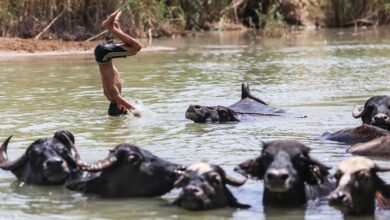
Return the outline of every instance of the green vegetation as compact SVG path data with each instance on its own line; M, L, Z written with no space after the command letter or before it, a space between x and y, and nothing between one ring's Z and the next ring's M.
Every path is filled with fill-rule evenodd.
M15 36L25 38L32 38L38 36L42 38L58 38L66 40L84 40L96 35L101 32L100 23L109 13L120 7L126 9L122 17L122 25L125 30L139 37L154 37L178 35L184 34L188 31L196 31L218 29L234 29L246 27L261 29L266 36L273 37L281 36L289 25L317 25L333 27L343 27L359 25L381 25L390 23L390 0L0 0L0 36Z

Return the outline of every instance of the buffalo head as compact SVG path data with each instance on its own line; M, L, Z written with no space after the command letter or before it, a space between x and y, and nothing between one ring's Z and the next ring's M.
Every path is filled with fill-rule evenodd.
M76 162L78 159L78 154L74 146L74 136L68 131L57 131L52 139L39 139L32 143L21 157L13 161L8 160L7 149L8 144L12 136L8 137L2 145L0 149L0 168L11 171L19 180L31 184L42 184L46 185L51 184L63 184L68 180L76 177L81 174Z
M305 191L305 183L312 185L317 185L323 183L328 174L328 167L310 157L309 154L310 149L306 146L296 141L274 141L264 143L261 155L255 158L246 161L238 165L237 169L235 170L245 175L249 175L260 180L264 180L264 185L263 206L294 206L303 204L308 200Z
M236 186L240 186L245 183L246 179L242 180L237 180L230 176L228 176L222 168L216 165L211 165L203 163L197 163L187 167L185 171L178 179L175 184L175 187L181 187L182 189L178 199L175 200L174 204L189 210L199 210L210 209L228 206L243 208L248 208L249 206L238 203L236 199L227 187L226 184Z
M361 118L364 124L368 124L380 127L381 128L388 130L390 130L390 96L382 95L384 96L374 96L367 100L364 106L360 107L355 106L353 109L352 113L353 117L357 118Z
M154 155L150 152L130 144L120 144L110 151L109 155L104 159L91 164L84 163L81 167L82 170L91 172L85 177L69 183L65 186L69 189L86 193L91 193L106 197L149 197L162 195L170 191L173 187L179 171L182 167L181 166L162 159Z
M190 105L185 114L186 118L191 120L197 123L203 123L208 121L213 122L222 122L235 121L239 121L238 115L235 111L230 108L222 106L212 106L212 107L196 105Z
M383 180L378 177L377 173L379 172L390 171L390 169L382 169L369 159L362 157L352 157L341 162L334 176L337 181L337 187L328 197L330 204L339 208L346 212L344 214L357 215L369 215L374 213L375 207L375 199L376 197L380 205L389 205L390 194L390 190L389 186L385 184Z

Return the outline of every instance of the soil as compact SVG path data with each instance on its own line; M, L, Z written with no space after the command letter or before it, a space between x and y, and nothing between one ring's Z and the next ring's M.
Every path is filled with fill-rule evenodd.
M98 44L102 41L96 41L84 42L74 41L52 40L40 40L28 39L14 38L0 37L0 59L16 57L25 56L55 55L78 54L82 54L93 53L94 48ZM176 48L160 46L150 46L142 48L142 51L165 51L176 50Z
M57 52L80 51L91 51L95 47L97 43L96 41L86 42L65 41L59 40L36 40L32 39L10 38L0 37L1 44L0 45L0 53L5 52L27 52L31 53L40 52Z

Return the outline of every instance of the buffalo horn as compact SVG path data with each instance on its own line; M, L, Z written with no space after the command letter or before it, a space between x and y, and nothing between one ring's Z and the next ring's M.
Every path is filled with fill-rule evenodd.
M227 184L234 186L240 186L244 184L246 182L247 178L243 179L244 180L239 180L225 173L225 179Z
M80 160L77 162L80 168L85 171L94 172L99 172L109 167L115 162L116 162L117 158L115 155L109 155L108 157L104 159L91 164L89 164L85 163Z
M388 168L380 167L376 165L374 168L374 171L379 172L389 172L390 170L390 168Z
M0 168L6 170L12 170L16 169L25 162L26 158L27 158L26 153L25 153L20 157L14 161L10 161L8 160L7 151L7 147L9 142L12 137L13 136L9 136L2 144L0 148Z
M358 118L362 116L365 112L365 110L364 106L354 106L352 110L352 115L354 118Z

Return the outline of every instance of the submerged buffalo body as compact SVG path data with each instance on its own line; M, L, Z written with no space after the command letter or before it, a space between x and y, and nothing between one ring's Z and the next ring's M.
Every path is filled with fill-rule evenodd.
M247 160L239 165L235 170L245 175L249 175L257 179L264 181L263 205L267 207L286 207L299 206L305 204L308 199L313 199L325 195L332 190L332 185L328 178L328 167L310 157L309 154L310 149L306 146L296 141L273 141L264 143L261 155L255 158Z
M178 179L175 184L175 187L180 187L182 190L178 198L173 203L188 210L201 210L225 207L227 206L239 208L248 208L249 206L237 202L237 200L227 187L226 184L236 186L240 186L245 183L246 179L240 181L228 176L222 168L216 165L211 165L203 163L197 163L187 167L185 171Z
M379 205L384 206L388 206L390 201L390 186L386 184L376 173L381 172L390 171L390 169L385 169L378 166L372 161L363 157L352 157L341 162L334 176L337 181L337 187L328 197L330 204L339 208L347 215L370 215L374 214L375 208L375 199L377 199Z
M78 154L74 146L74 137L69 131L57 131L52 139L39 139L32 143L21 157L13 161L8 160L7 149L8 144L12 136L9 137L2 145L0 149L0 168L10 171L16 176L18 180L22 181L29 184L38 184L43 185L58 184L62 184L70 180L79 178L82 173L77 164L78 159Z
M285 110L274 108L270 106L262 100L258 98L253 96L250 92L248 83L242 83L242 91L241 100L228 107L222 106L212 106L190 105L185 114L186 118L198 123L211 122L221 122L236 121L240 121L244 115L262 115L279 116L283 114Z
M352 115L355 118L361 118L363 123L364 124L356 128L343 130L332 133L327 132L322 135L324 139L352 144L360 143L369 141L373 139L381 136L390 135L390 96L374 96L366 101L365 105L360 107L356 106L353 108Z
M173 187L178 174L183 167L177 164L166 161L154 155L150 152L130 144L121 144L111 150L107 158L92 164L83 164L82 169L90 172L85 177L69 183L65 186L69 189L86 193L95 194L104 197L150 197L162 195L170 191Z
M379 137L367 142L363 143L356 144L352 146L347 149L347 152L357 155L368 156L372 156L389 157L390 155L390 135L385 136Z

